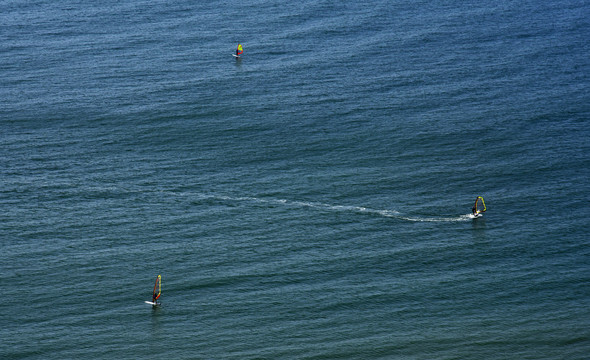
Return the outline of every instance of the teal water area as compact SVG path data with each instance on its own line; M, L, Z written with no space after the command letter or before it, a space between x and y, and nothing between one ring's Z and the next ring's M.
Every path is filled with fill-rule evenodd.
M34 2L6 1L0 14L0 258L4 304L0 313L0 356L9 359L120 358L225 359L585 359L590 351L590 248L588 239L590 75L588 3L581 1L463 3L450 5L440 1L352 3L310 0L286 5L266 0L213 2L79 1L64 4L40 0ZM148 303L156 275L162 274L162 306L153 310ZM484 196L488 210L480 220L467 217L477 195ZM241 61L232 56L238 41L245 47Z

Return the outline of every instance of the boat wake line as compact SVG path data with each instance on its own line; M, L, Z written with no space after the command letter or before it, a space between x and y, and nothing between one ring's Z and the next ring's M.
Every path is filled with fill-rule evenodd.
M344 212L353 212L365 214L371 214L389 218L414 222L452 222L467 221L471 219L468 214L452 217L415 216L407 216L395 210L381 210L358 206L333 205L319 202L299 201L295 200L277 199L250 197L242 197L218 196L204 196L204 198L212 199L214 198L219 200L237 202L252 202L262 204L279 205L293 207L319 209L317 210Z
M195 201L222 201L235 203L236 202L246 202L279 206L298 208L308 208L326 211L339 212L352 212L362 214L378 215L383 217L412 222L456 222L469 221L473 219L472 214L468 214L455 216L424 216L420 215L412 216L401 213L395 210L381 209L374 209L361 206L340 205L336 205L318 202L254 197L246 196L230 196L211 193L197 193L190 191L182 191L163 189L156 191L167 196L183 197ZM132 192L129 188L124 190Z

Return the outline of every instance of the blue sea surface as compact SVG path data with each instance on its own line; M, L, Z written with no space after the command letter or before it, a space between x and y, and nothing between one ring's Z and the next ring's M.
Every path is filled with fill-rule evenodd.
M0 2L0 255L3 306L0 312L0 356L5 359L451 359L587 359L590 352L590 181L590 3L580 0L463 2L427 1L385 1L361 2L306 0L289 3L266 0L220 1L88 1L9 0ZM147 306L157 274L162 274L161 307ZM469 217L475 197L484 196L488 211L478 220ZM232 57L238 42L245 50L240 60Z

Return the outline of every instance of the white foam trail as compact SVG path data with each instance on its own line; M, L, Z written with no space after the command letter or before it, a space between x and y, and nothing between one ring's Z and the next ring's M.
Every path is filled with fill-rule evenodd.
M466 221L470 220L469 216L467 215L460 215L462 216L454 217L410 217L402 216L396 217L403 220L418 222L453 222Z
M373 209L360 206L333 205L319 202L292 201L285 199L270 199L251 197L243 197L217 196L218 199L229 201L245 201L270 204L276 204L288 206L303 207L330 211L349 212L353 212L379 215L385 217L415 222L453 222L466 221L470 220L469 215L463 215L456 217L433 217L411 216L406 216L395 210L391 210Z
M196 197L201 200L207 200L214 199L235 202L252 202L264 204L271 204L296 207L318 209L327 211L352 212L378 215L384 217L413 222L452 222L469 221L473 217L469 214L462 215L455 217L439 217L417 216L407 216L395 210L383 209L373 209L360 206L334 205L318 202L295 201L284 199L261 198L244 196L245 197L236 197L224 195L212 194L197 194L188 192L178 192L170 190L162 190L162 192L179 196L187 196Z

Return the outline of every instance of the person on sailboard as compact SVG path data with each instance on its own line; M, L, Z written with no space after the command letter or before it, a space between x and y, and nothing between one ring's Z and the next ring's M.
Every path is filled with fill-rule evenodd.
M476 208L474 205L472 208L472 214L475 215L476 215Z

